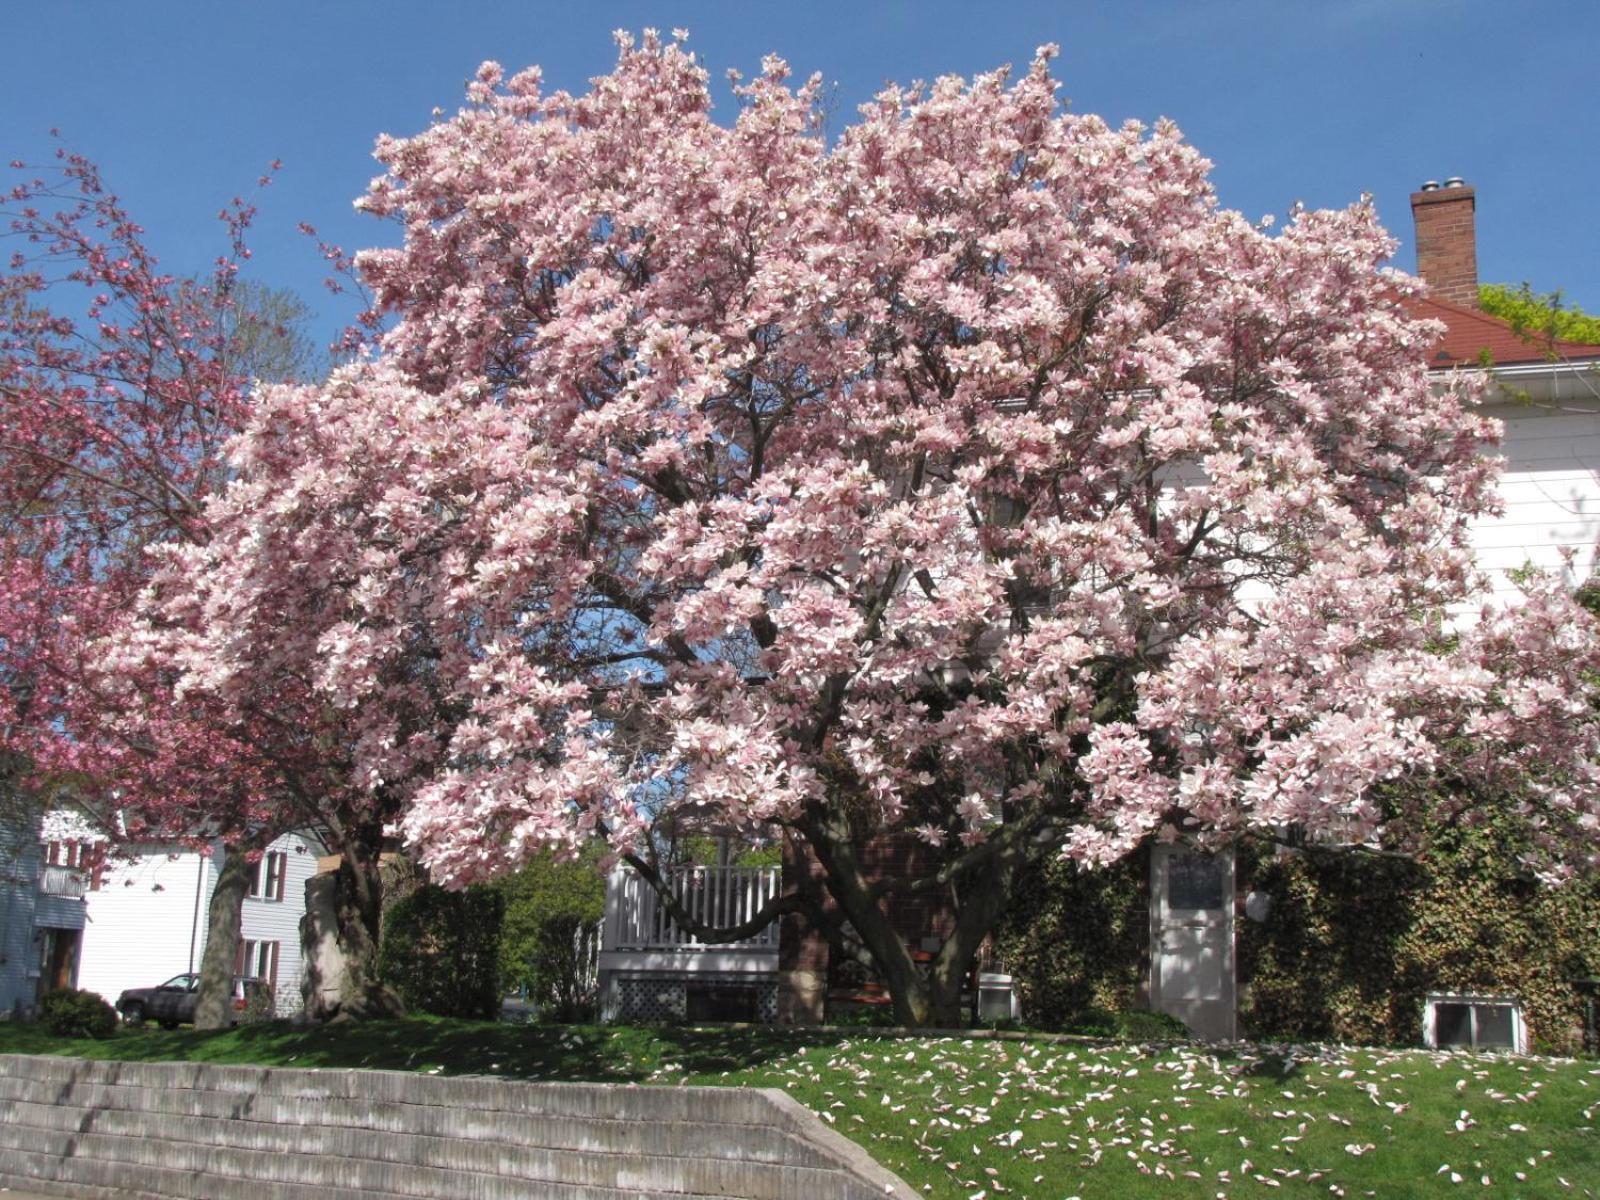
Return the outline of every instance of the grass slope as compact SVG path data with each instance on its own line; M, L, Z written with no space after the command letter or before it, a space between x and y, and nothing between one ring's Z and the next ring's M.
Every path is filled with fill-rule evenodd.
M1260 1050L1118 1046L1090 1041L919 1039L765 1029L602 1028L518 1026L415 1019L302 1029L276 1023L220 1033L125 1031L105 1043L51 1038L36 1028L0 1024L0 1052L488 1074L517 1079L782 1087L931 1197L995 1200L1005 1197L1379 1197L1575 1197L1600 1195L1600 1063L1581 1061L1331 1048Z

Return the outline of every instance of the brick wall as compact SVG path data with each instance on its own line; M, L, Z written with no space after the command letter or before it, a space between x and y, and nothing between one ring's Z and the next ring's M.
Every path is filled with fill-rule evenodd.
M780 934L778 1020L787 1024L814 1024L823 1021L832 965L827 941L803 914L786 914ZM947 893L891 897L884 904L891 924L911 950L935 949L953 933L954 919ZM932 874L938 867L935 850L906 833L875 839L859 851L867 873L874 878L918 878ZM833 901L826 895L821 867L807 848L791 839L785 841L783 864L783 889L801 889L820 899L825 909L833 910Z

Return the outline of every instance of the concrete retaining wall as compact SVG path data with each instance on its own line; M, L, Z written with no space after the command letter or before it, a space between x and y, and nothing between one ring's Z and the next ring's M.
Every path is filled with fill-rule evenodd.
M395 1072L273 1069L205 1064L104 1062L52 1057L0 1056L0 1186L52 1195L182 1197L200 1200L324 1200L331 1195L374 1198L616 1200L635 1196L744 1197L754 1200L863 1200L915 1196L909 1187L785 1094L773 1090L568 1084L526 1084L479 1077L434 1077Z

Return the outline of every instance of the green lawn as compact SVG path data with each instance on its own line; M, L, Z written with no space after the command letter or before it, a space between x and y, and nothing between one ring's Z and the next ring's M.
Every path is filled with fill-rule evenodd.
M516 1077L783 1087L931 1197L995 1200L1005 1197L1376 1197L1384 1199L1420 1196L1571 1197L1600 1195L1600 1062L1335 1048L1220 1053L1204 1047L1133 1047L1080 1041L920 1039L756 1029L605 1028L516 1026L415 1019L305 1030L274 1023L221 1034L128 1032L101 1043L50 1038L33 1028L0 1024L0 1052L55 1053L101 1057L399 1069Z

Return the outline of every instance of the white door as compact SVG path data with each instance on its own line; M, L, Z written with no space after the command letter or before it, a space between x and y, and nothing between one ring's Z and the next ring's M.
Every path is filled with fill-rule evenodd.
M1235 989L1233 916L1234 866L1231 852L1207 853L1179 845L1158 845L1153 848L1151 897L1152 939L1150 992L1152 1007L1179 1018L1198 1036L1210 1040L1232 1040L1235 1036Z

